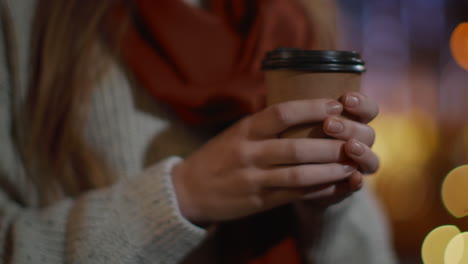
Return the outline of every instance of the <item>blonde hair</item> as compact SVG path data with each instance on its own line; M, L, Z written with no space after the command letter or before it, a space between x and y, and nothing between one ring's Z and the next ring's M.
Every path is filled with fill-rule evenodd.
M61 195L76 196L84 191L109 185L113 180L106 171L105 163L84 140L82 128L92 86L97 81L105 63L96 51L96 40L100 40L100 28L113 1L79 0L40 0L37 7L34 30L32 39L33 55L31 59L32 70L31 72L29 92L26 99L23 129L28 132L22 139L24 154L29 175L38 187L42 204L46 205L58 199Z
M29 132L22 139L23 151L29 175L39 188L42 204L46 205L58 199L63 195L76 196L85 191L110 185L114 180L102 157L95 152L84 140L82 130L91 90L105 67L105 60L96 50L96 42L102 39L101 26L105 23L108 12L117 0L40 0L37 9L32 44L34 54L31 59L32 71L24 116L24 130ZM315 32L317 49L334 49L336 45L336 16L334 12L335 7L331 0L300 0L309 13ZM115 42L109 46L115 46Z

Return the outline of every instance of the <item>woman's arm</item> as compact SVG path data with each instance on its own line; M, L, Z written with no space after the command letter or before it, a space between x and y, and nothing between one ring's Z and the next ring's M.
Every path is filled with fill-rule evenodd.
M22 181L14 181L19 175L13 175L15 170L9 167L17 165L14 158L14 143L11 132L11 111L12 76L8 73L3 19L4 6L0 6L0 79L0 157L2 161L0 165L0 256L4 263L176 263L202 240L206 232L202 229L190 223L180 215L171 180L170 172L179 159L173 158L162 162L146 170L140 175L127 180L123 180L108 188L83 194L75 199L65 199L45 208L27 207L11 194L14 184L4 184L9 182L17 184Z
M109 188L91 192L74 199L63 200L51 206L41 209L22 207L11 200L4 192L0 192L0 231L1 255L7 263L170 263L176 263L198 244L204 237L205 231L191 224L180 215L172 187L169 172L180 159L172 158L146 170L143 174L128 180L124 180Z

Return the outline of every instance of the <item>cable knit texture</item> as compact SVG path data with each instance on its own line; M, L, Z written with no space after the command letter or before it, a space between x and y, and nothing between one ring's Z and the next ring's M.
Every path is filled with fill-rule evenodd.
M156 102L143 90L132 85L116 63L94 90L85 136L94 147L101 153L117 175L118 180L116 184L107 188L85 193L76 199L64 199L44 209L38 207L37 191L25 175L23 166L12 133L15 120L15 114L21 105L27 92L27 77L29 73L30 42L32 23L36 0L0 0L0 212L0 263L84 263L88 264L107 263L178 263L192 251L196 256L191 263L212 263L213 250L193 252L207 236L206 231L190 223L180 215L170 175L171 169L185 156L205 142L209 136L188 128L174 117L163 105ZM394 263L386 223L373 198L368 192L363 192L351 198L345 206L330 208L319 245L310 249L309 260L322 264L333 263ZM7 59L12 53L16 59L17 82L12 73Z

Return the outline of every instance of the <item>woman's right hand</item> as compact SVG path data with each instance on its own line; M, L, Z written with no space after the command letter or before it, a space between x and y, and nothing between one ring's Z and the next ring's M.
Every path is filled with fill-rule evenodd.
M361 164L344 162L347 158L343 149L345 141L333 139L313 139L309 138L287 139L277 138L280 133L293 126L310 123L321 122L332 116L339 115L344 109L338 101L327 99L293 101L275 105L242 120L213 139L174 168L172 175L181 212L190 221L197 224L204 224L227 220L231 220L253 214L308 197L318 192L317 199L340 194L323 192L324 187L345 180L357 172L357 167ZM349 193L357 190L344 190Z

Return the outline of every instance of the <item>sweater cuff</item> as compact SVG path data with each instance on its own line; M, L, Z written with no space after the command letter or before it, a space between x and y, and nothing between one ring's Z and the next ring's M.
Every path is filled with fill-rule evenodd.
M180 260L193 249L200 244L207 234L205 230L193 224L183 217L180 211L172 181L171 173L173 168L183 160L177 157L171 157L145 170L142 175L130 179L120 184L119 188L123 188L120 197L118 197L120 210L119 218L127 238L130 244L140 251L141 257L152 259L171 259L174 263Z

